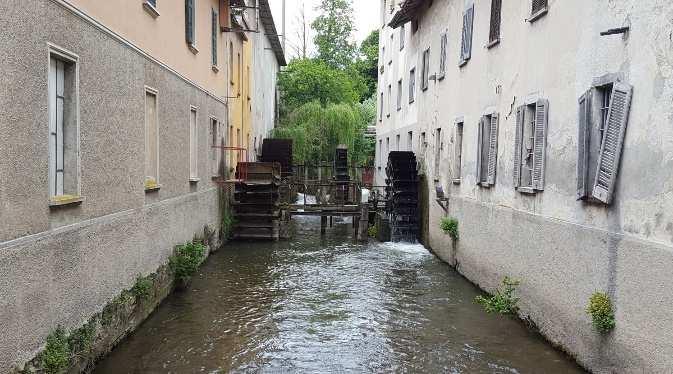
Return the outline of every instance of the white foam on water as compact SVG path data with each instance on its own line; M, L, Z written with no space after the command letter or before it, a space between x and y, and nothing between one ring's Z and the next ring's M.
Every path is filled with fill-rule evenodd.
M421 244L417 243L397 242L386 242L378 244L383 250L387 250L399 252L408 254L412 254L432 256L428 250Z

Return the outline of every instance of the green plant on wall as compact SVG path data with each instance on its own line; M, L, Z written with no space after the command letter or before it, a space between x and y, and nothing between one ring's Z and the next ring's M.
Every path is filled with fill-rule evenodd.
M51 374L62 373L68 367L70 360L70 349L67 336L64 330L60 326L47 336L45 349L40 355L40 362L45 372Z
M153 284L152 280L148 277L144 277L140 275L137 276L136 281L131 290L131 291L137 300L146 300L150 297L151 291Z
M476 296L475 302L483 306L487 313L514 314L518 311L517 303L520 299L514 296L516 288L520 283L520 281L505 277L500 288L490 297Z
M84 356L90 353L96 333L95 326L93 323L89 323L76 330L71 332L70 336L68 338L68 344L70 348L71 357L75 357Z
M593 325L596 330L601 333L606 333L615 328L615 318L611 300L607 294L602 292L596 292L591 297L587 309L587 313L591 316Z
M458 220L454 218L443 217L440 222L440 227L444 233L450 236L454 241L459 239L458 224Z
M378 230L376 225L375 225L368 227L368 236L372 238L377 238Z
M176 279L184 282L188 281L191 276L196 273L205 256L205 247L203 244L190 242L176 247L175 254L170 258L169 263L170 268L174 272Z

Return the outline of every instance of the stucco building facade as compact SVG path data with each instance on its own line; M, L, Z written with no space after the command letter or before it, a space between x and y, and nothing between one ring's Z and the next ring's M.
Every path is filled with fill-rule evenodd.
M3 176L0 186L0 306L0 373L32 358L43 346L45 338L57 325L69 330L77 328L123 290L131 287L137 276L151 273L167 261L175 245L189 241L207 225L212 229L220 227L218 188L212 178L221 174L237 160L211 146L221 144L248 147L243 134L254 134L251 109L243 110L255 99L251 91L253 47L243 31L234 29L226 0L168 2L161 0L96 1L90 0L31 0L0 2L0 27L7 31L0 39L0 50L4 51L0 98L0 171ZM241 54L241 61L230 67L230 54ZM237 140L228 133L242 134Z
M377 154L377 184L384 184L388 151L414 150L426 177L429 205L425 207L428 224L421 236L437 255L484 289L493 291L506 275L520 280L521 315L533 322L548 339L565 349L584 366L596 372L670 372L673 368L673 293L670 288L670 270L673 265L673 134L673 77L672 4L662 0L635 1L447 0L386 0L382 2L378 93ZM609 294L616 313L616 327L609 335L596 333L585 310L590 296L597 290ZM460 237L455 243L438 228L441 217L458 218ZM449 198L446 212L435 199L437 186Z

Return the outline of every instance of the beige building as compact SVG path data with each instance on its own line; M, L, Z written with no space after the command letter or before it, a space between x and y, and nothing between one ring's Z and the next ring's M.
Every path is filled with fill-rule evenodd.
M5 32L0 38L0 50L6 51L0 74L0 172L3 177L0 186L0 312L0 373L32 358L43 346L45 337L59 325L69 330L79 327L142 274L150 274L167 261L175 245L189 241L206 226L216 230L220 224L218 186L212 179L238 160L212 147L223 144L251 148L248 136L254 134L250 105L256 99L251 93L253 70L264 67L251 64L254 45L245 41L254 30L253 24L241 28L229 8L242 5L238 1L214 0L131 0L109 1L85 0L12 0L0 2L0 25ZM232 63L231 55L241 55L241 61ZM252 6L252 16L260 9Z
M660 0L635 1L471 0L382 0L380 48L379 107L377 133L377 184L384 184L388 151L411 150L417 154L425 181L423 241L440 257L482 288L492 292L506 275L519 279L520 314L534 323L549 340L563 348L587 368L600 373L667 373L673 368L673 310L673 293L669 287L673 250L673 147L672 108L673 82L672 2ZM605 336L593 330L586 308L590 297L596 291L607 292L614 306L617 327ZM439 228L440 219L449 216L459 220L460 239L454 243ZM436 201L436 186L448 196L447 211Z

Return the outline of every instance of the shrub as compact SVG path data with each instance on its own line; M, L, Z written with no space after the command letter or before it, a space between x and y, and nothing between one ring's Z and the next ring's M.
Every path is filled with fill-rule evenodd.
M73 357L82 355L87 354L90 352L95 335L96 331L93 323L89 323L72 332L68 338L68 343L70 350L70 352Z
M454 240L458 240L459 236L458 229L458 219L446 217L441 219L440 224L440 228Z
M378 230L376 225L375 225L368 227L368 236L372 238L377 238Z
M135 283L131 290L132 294L134 295L137 300L146 300L149 298L153 284L152 280L148 277L143 277L139 274Z
M225 209L222 211L221 232L221 240L228 239L230 236L233 228L236 223L235 219L230 209Z
M483 306L487 313L512 314L516 313L518 309L517 305L519 299L513 296L517 286L521 283L517 280L514 280L508 277L505 277L502 282L502 287L496 290L495 294L487 298L482 296L478 296L475 298L475 302Z
M205 245L198 243L188 243L177 246L175 253L169 260L169 265L172 271L174 272L176 279L185 282L197 271L204 258L205 252Z
M68 367L70 360L70 349L68 339L64 330L60 326L47 336L45 349L41 354L40 362L45 372L51 374L61 373Z
M593 325L596 330L601 333L606 333L615 328L615 319L611 301L607 293L597 292L591 296L587 309L587 313L591 316Z

